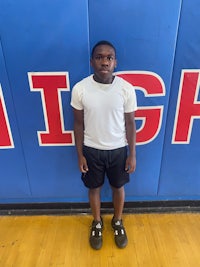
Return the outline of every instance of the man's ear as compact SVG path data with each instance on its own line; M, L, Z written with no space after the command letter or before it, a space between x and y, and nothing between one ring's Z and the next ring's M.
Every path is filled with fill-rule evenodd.
M90 57L90 65L93 67L92 57L91 59Z

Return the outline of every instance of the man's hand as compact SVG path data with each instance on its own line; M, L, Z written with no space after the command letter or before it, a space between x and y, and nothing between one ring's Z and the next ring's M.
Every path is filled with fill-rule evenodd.
M86 173L88 170L87 162L85 157L83 156L82 155L79 159L79 168L82 173Z
M129 173L129 174L134 172L136 168L136 158L135 156L131 156L129 155L126 160L125 169L126 172Z

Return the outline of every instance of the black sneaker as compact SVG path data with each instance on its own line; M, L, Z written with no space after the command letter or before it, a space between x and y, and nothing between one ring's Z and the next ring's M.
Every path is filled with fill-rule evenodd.
M114 220L114 217L111 222L112 227L114 230L114 237L116 245L120 248L125 248L127 245L128 241L125 229L123 225L123 224L122 220Z
M89 242L90 240L90 244L92 248L97 250L101 248L102 246L103 241L102 237L103 225L103 221L93 221L92 223L90 235Z

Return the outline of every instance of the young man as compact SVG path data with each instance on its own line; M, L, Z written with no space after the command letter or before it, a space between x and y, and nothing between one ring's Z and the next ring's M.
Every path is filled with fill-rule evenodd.
M124 186L129 180L129 174L135 171L136 165L135 139L136 133L135 127L134 112L137 108L137 104L135 92L133 86L121 78L113 75L113 72L117 64L115 47L109 41L99 41L93 48L90 63L94 70L94 74L84 79L75 85L72 91L72 98L71 102L74 112L74 130L79 166L82 175L82 179L86 187L89 188L89 200L93 218L90 236L90 244L93 249L100 249L102 246L102 237L103 223L100 211L101 205L100 192L106 175L109 181L113 194L114 215L111 224L114 230L115 240L116 245L120 248L124 248L127 244L127 237L125 229L122 222L122 217L125 195Z

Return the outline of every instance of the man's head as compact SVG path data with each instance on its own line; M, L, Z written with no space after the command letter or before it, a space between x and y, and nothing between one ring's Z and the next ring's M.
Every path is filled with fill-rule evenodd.
M92 66L94 70L94 78L97 82L104 83L112 83L113 77L113 72L117 64L116 57L116 50L115 48L110 42L106 41L100 41L93 47L91 55L91 59L90 61Z
M107 45L111 47L111 49L112 47L115 53L115 57L116 55L116 49L112 43L108 41L104 40L97 42L94 46L91 53L91 57L92 59L96 48L99 46L103 45Z

